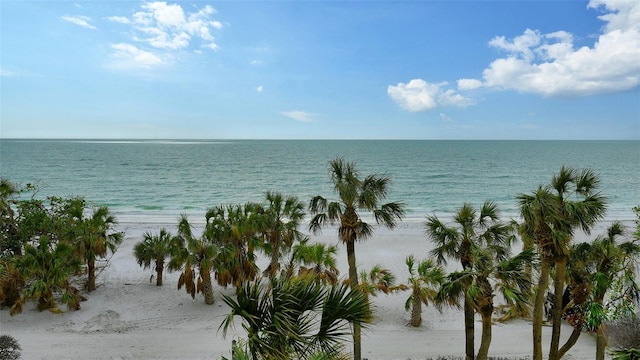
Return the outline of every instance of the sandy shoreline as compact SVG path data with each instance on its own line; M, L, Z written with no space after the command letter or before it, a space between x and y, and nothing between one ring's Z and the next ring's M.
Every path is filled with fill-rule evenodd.
M162 226L174 232L174 224L126 224L120 225L126 231L124 241L98 279L98 289L89 295L81 310L56 315L48 312L39 313L33 304L26 305L23 314L10 317L7 309L0 310L0 333L13 335L21 343L23 359L195 359L229 357L231 340L245 337L245 332L239 324L224 338L218 328L229 308L220 299L220 293L233 294L233 288L224 289L214 285L216 304L206 306L201 295L193 300L186 292L177 290L178 273L165 273L164 286L159 288L150 282L151 271L140 268L134 258L132 249L146 231L157 233ZM373 324L363 332L363 355L369 359L423 359L440 355L464 355L463 313L452 309L439 313L433 306L423 310L423 325L419 329L408 326L410 314L403 309L408 292L389 295L383 294L373 298L375 319ZM359 270L368 269L378 263L393 271L400 283L408 277L404 258L411 253L419 259L426 257L431 245L424 235L421 223L403 223L393 231L378 229L372 238L355 245ZM494 324L490 356L526 356L531 354L531 323L525 320L517 320L502 324ZM573 359L592 359L595 353L595 338L584 332L567 357ZM318 236L312 235L310 241L337 244L336 230L328 229ZM338 265L342 276L346 275L347 264L343 246L339 246ZM550 327L544 327L544 348L549 347ZM477 317L476 326L476 350L480 339L480 323ZM565 324L562 342L572 330ZM264 269L264 258L259 265Z

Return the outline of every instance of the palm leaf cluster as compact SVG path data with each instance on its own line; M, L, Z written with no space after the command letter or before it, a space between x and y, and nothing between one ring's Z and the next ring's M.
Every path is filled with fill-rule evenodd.
M313 355L324 354L330 356L335 356L343 351L342 342L350 333L348 324L356 321L362 323L370 322L372 316L366 296L359 291L351 291L347 285L340 284L328 285L317 281L312 277L289 277L282 276L244 283L235 297L223 296L224 302L230 306L231 311L220 326L225 335L234 322L234 317L239 317L247 334L247 344L252 359L282 359L287 358L306 359Z

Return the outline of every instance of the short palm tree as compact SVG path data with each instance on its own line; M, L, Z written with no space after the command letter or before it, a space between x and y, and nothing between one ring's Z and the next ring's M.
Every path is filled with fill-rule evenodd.
M387 294L406 289L404 284L396 285L396 276L388 269L383 267L379 264L375 264L368 272L363 270L360 274L360 280L358 286L360 290L364 292L368 296L375 296L380 292Z
M308 244L308 238L304 238L299 244L294 245L288 272L286 272L289 276L293 275L295 264L299 264L298 276L312 275L321 282L333 285L338 282L339 271L336 266L336 261L337 247L333 245L329 245L318 243L312 244Z
M115 253L123 238L123 233L112 231L117 224L116 218L110 213L108 207L99 207L93 211L92 216L79 223L80 228L78 235L73 241L76 249L83 258L87 266L87 280L85 286L86 290L90 292L96 289L96 258L105 258L109 252Z
M267 206L264 210L266 218L263 231L264 241L264 250L270 257L270 263L264 272L270 276L274 276L280 271L280 260L285 253L289 252L294 243L303 239L304 235L299 230L300 224L304 217L304 204L293 196L285 196L279 193L267 192L266 195Z
M592 226L603 217L606 211L606 200L597 191L601 179L590 169L578 170L563 166L558 173L553 176L549 185L540 187L531 194L520 194L517 198L525 232L533 239L541 260L540 276L538 281L533 314L533 360L542 360L542 319L544 303L552 267L554 267L554 303L552 313L552 334L548 360L558 360L560 333L563 309L562 302L569 249L576 229L580 229L588 234Z
M573 321L575 329L570 339L559 351L559 357L563 356L576 342L583 325L587 325L592 330L596 331L596 360L604 360L607 343L605 335L605 321L608 317L605 305L605 297L616 285L621 287L623 293L628 289L639 289L635 276L635 269L639 262L640 248L640 239L618 243L617 239L625 234L623 225L615 221L607 230L607 235L599 236L591 243L581 243L573 246L572 249L568 271L570 282L571 305L575 308L582 309L577 311L578 318Z
M264 210L260 205L253 203L248 203L244 205L236 205L220 206L210 209L206 214L206 224L203 236L210 241L218 246L218 259L215 270L218 284L225 287L229 285L239 288L243 282L255 279L258 275L258 268L256 264L256 251L263 243L261 238L267 222Z
M496 203L486 200L479 212L471 205L466 203L456 212L451 225L445 223L435 215L427 216L426 227L427 234L435 246L431 253L440 264L446 264L448 259L460 261L463 271L471 271L474 265L473 248L483 244L494 249L497 259L502 260L506 255L508 246L513 239L511 226L502 222L499 217L499 209ZM464 296L465 347L466 359L473 359L475 355L474 344L474 309L468 298ZM466 287L472 284L468 283L458 283ZM471 280L463 276L463 280Z
M206 304L210 305L214 303L214 299L213 288L211 278L211 273L218 261L218 247L206 237L198 237L194 236L191 225L186 215L182 215L178 226L178 234L173 238L171 246L171 258L168 264L169 271L182 271L178 284L178 290L185 286L186 291L194 298L196 293L202 292L204 296Z
M247 345L252 359L287 359L296 358L305 359L322 354L331 358L341 353L343 338L349 334L348 324L370 322L372 318L367 298L362 292L349 290L349 286L342 284L326 285L309 277L282 277L246 282L239 289L235 299L229 296L223 295L223 300L230 306L231 311L220 326L225 336L235 317L242 317L242 327L247 331Z
M341 242L346 245L349 270L349 280L352 290L358 288L358 275L355 252L355 242L370 237L373 233L373 227L362 220L359 211L371 212L377 224L390 228L394 228L397 222L404 217L404 207L402 203L394 202L380 204L387 196L391 179L387 176L371 175L361 178L354 162L347 162L339 157L329 162L331 181L338 197L338 201L330 201L321 196L316 196L311 199L309 209L313 216L308 228L315 233L319 232L325 225L339 223L338 235ZM353 327L354 349L354 360L361 360L361 328L358 322L355 322Z
M163 276L165 261L166 258L170 256L173 236L170 232L163 228L156 236L148 232L145 233L143 241L137 243L134 247L134 254L139 265L145 269L150 268L153 263L156 274L156 286L162 286L163 282Z
M0 306L4 306L11 307L17 301L20 299L21 293L25 285L25 279L21 273L16 267L15 261L18 257L7 260L0 260Z
M16 267L28 281L28 285L24 287L21 296L13 305L10 310L11 315L22 312L25 301L38 300L38 311L47 310L56 311L55 292L63 292L61 300L70 309L76 310L80 309L80 302L81 298L77 290L69 284L69 278L80 270L81 262L74 256L73 249L67 243L53 243L45 236L41 236L36 245L26 244L23 256L17 259Z
M428 306L430 302L433 302L438 292L438 288L445 278L445 272L443 268L439 266L431 259L426 259L416 264L416 261L413 255L406 256L406 264L410 275L406 286L411 292L405 304L405 310L411 310L411 326L416 327L421 326L422 320L422 304Z

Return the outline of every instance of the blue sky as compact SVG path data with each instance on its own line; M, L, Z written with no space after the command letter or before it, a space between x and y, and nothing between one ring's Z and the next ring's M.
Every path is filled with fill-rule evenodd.
M0 1L0 138L155 138L274 139L640 139L640 2L635 0L549 1L203 1L178 2L120 1Z

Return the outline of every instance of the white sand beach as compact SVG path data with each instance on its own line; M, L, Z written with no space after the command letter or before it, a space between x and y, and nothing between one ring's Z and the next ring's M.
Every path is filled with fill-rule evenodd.
M136 263L132 249L146 231L157 233L163 224L124 223L119 226L125 233L125 240L98 278L98 289L89 294L80 311L62 313L38 312L33 303L26 306L23 313L10 317L7 309L0 310L0 334L10 334L20 342L24 359L219 359L223 356L230 357L231 340L245 337L245 333L239 323L225 338L218 329L229 309L220 298L221 293L232 295L234 289L214 286L216 304L205 305L203 297L198 294L194 300L186 292L177 290L178 273L165 273L164 286L158 287L150 282L151 270L144 270ZM390 294L373 297L375 321L363 332L363 356L369 359L423 359L440 355L464 355L463 311L448 309L441 313L432 306L423 310L423 324L419 329L408 326L410 314L404 310L404 303L409 293ZM356 253L359 270L369 269L378 262L393 271L399 282L407 281L408 273L404 263L406 255L413 254L419 259L426 257L431 245L424 235L421 223L404 222L392 231L380 229L369 239L356 245ZM531 322L524 320L494 324L490 355L510 357L531 355ZM593 359L595 352L595 338L588 333L584 333L566 357L570 359ZM328 229L318 236L311 235L311 241L337 244L335 229ZM347 272L345 249L339 245L338 264L343 277ZM551 327L544 327L544 347L548 348ZM476 351L480 340L480 324L478 316L476 324ZM562 342L570 335L571 327L565 323ZM174 231L173 225L165 225L167 229ZM351 349L350 342L345 348Z

